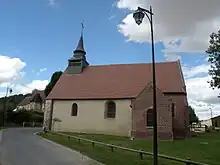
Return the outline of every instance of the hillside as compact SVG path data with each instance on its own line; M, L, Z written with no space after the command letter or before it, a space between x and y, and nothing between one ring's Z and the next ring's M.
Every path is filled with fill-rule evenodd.
M20 94L18 95L13 95L6 98L6 103L7 101L6 108L9 112L10 111L14 110L17 106L26 96L27 95ZM0 111L4 110L3 109L4 101L5 97L1 97L3 98L0 98Z
M6 98L7 105L6 103L5 106L6 104L5 110L7 110L9 112L13 111L17 106L26 96L27 95L20 94L18 95L13 95ZM3 117L2 110L3 112L4 102L5 97L1 97L3 98L0 98L0 126L2 123Z

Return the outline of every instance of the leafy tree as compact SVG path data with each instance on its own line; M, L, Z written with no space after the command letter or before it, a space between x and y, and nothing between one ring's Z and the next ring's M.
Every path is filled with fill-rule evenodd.
M13 111L17 106L26 96L27 95L18 94L20 95L15 95L6 97L6 98L4 97L0 98L0 127L3 123L3 120L7 118L7 113L9 113ZM4 106L5 104L5 108ZM4 114L3 112L4 110Z
M30 112L26 111L19 111L21 112L17 112L16 115L15 122L16 124L20 124L24 122L30 122L31 120L31 116Z
M3 110L4 106L4 101L5 103L5 107L6 105L5 109L10 111L14 110L17 106L26 96L27 95L18 94L20 95L15 95L9 96L5 98L5 97L0 98L0 110Z
M7 123L12 123L21 125L24 122L32 122L43 123L43 112L32 111L20 110L21 111L13 112L13 111L8 113Z
M58 71L54 73L53 74L49 83L46 87L44 92L46 97L47 97L53 88L56 83L59 79L62 74L62 71Z
M206 52L209 56L208 60L211 64L211 69L209 71L209 75L211 76L212 80L207 83L209 83L211 88L220 88L220 29L217 33L213 33L210 35L209 46Z
M194 121L195 122L198 123L199 119L196 114L194 108L193 109L190 105L188 108L189 112L189 121L191 125Z

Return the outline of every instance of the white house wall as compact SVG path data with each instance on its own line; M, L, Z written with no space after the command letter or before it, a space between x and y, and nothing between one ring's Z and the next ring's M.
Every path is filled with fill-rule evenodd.
M42 104L41 103L31 102L31 103L21 106L16 107L19 109L25 109L27 111L35 110L36 111L42 111L43 107L42 109Z
M201 121L201 125L207 125L209 127L213 126L212 125L212 120L210 119L205 120Z
M132 123L132 109L130 108L131 102L130 100L115 100L116 106L116 118L112 119L105 118L104 114L105 112L105 108L106 100L92 100L86 101L88 100L78 101L58 101L54 100L53 109L53 119L56 118L60 119L63 122L56 122L51 125L55 131L64 131L79 132L92 133L111 134L125 136L130 136L130 134ZM71 116L71 109L74 102L78 105L78 112L77 116Z

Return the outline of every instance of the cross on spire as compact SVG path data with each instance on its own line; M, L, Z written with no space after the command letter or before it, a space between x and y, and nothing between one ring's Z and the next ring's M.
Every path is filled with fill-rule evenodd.
M84 25L84 19L81 24L81 35L83 35Z
M74 52L75 56L76 54L80 55L79 54L82 56L85 56L86 53L84 49L83 38L83 34L84 24L84 20L81 24L81 35L77 46Z
M81 35L76 48L73 52L73 57L68 60L68 67L66 71L69 74L78 74L82 73L84 68L88 66L89 64L86 59L86 51L84 50L83 35L84 25L84 21L82 21L81 24Z

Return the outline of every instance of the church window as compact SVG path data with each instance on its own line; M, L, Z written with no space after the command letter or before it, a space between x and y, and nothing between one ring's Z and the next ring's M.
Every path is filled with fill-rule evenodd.
M116 116L116 106L115 102L111 101L108 101L106 104L106 108L105 117L108 118L115 118Z
M75 103L73 103L72 106L71 112L71 116L77 116L78 109L78 105Z
M153 125L153 109L152 108L148 110L146 114L146 126L148 127L152 127Z

